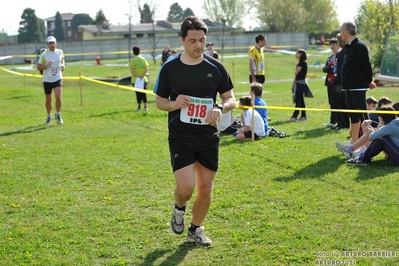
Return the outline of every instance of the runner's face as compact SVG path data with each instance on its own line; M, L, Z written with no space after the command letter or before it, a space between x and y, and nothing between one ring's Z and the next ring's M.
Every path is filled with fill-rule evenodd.
M56 46L55 42L50 42L48 43L47 44L47 45L50 51L54 51Z
M203 30L188 30L187 35L185 38L180 37L181 41L186 53L191 57L193 58L197 58L202 56L205 45L206 40L206 36Z

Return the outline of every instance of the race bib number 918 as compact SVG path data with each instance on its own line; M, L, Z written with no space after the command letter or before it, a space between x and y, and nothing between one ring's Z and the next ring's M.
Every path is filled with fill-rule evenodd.
M190 97L190 102L188 107L186 108L182 108L181 111L180 120L185 123L200 125L206 125L210 123L205 123L206 118L209 110L213 108L214 104L213 99L211 98L204 98Z

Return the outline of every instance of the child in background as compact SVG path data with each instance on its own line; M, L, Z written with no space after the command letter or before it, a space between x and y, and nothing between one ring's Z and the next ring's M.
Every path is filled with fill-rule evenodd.
M267 105L265 101L261 98L263 93L263 85L260 83L251 83L251 90L250 92L251 96L254 95L254 105L257 106L261 106L266 107ZM263 120L265 129L265 136L267 136L268 132L268 110L265 108L264 108L259 107L254 109L259 113Z
M378 103L378 101L372 96L370 96L366 98L367 111L368 110L372 110L376 108Z
M243 112L241 115L241 119L243 127L237 130L237 132L232 136L235 136L237 140L250 140L252 135L252 130L254 133L254 140L260 140L266 135L264 123L262 118L258 112L249 106L252 106L251 101L251 96L246 96L239 99L239 108L243 110ZM252 114L254 114L254 128L252 128Z

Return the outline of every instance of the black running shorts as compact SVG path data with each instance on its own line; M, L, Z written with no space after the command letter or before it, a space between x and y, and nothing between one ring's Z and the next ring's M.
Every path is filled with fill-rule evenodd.
M219 138L215 137L212 141L184 141L177 139L169 139L169 144L171 160L171 164L173 169L173 172L196 162L197 161L203 166L208 169L216 172L218 168L219 154Z
M48 95L52 93L53 88L60 87L62 87L62 80L59 80L55 82L43 82L44 90L45 94Z

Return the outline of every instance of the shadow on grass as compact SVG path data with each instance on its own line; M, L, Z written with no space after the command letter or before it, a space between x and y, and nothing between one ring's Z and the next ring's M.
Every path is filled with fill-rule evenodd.
M380 177L384 177L386 174L393 173L399 173L399 167L395 166L390 160L382 159L380 160L376 160L371 162L369 165L365 166L351 166L349 167L357 168L359 169L358 174L358 176L354 179L357 181L364 181Z
M178 246L178 247L174 253L170 255L163 261L158 265L165 266L174 265L178 265L182 262L189 251L197 247L194 243L185 242ZM148 254L145 259L141 264L138 264L141 266L154 265L154 262L158 260L160 258L166 256L164 255L172 250L168 249L156 249Z
M134 109L130 109L128 110L123 110L111 112L104 113L88 116L91 117L113 117L117 115L119 115L125 113L130 113L134 112Z
M299 139L305 139L312 138L312 139L324 137L322 136L326 135L331 133L329 132L340 132L329 129L325 128L317 128L309 130L301 131L295 131L296 129L291 130L296 133L294 133L283 131L280 129L273 126L278 132L282 132L292 137ZM228 146L234 143L244 143L241 141L239 141L235 139L236 138L231 135L233 134L220 134L220 146ZM264 139L260 141L266 141L271 138L276 138L274 137L269 136Z
M337 155L331 156L323 159L313 164L307 166L297 171L290 176L284 177L278 177L273 180L280 182L288 182L293 181L297 179L302 179L319 178L329 173L335 172L341 165L340 159L343 156ZM286 167L286 165L282 165L282 167Z
M297 179L302 179L319 178L329 173L332 173L338 170L338 168L342 166L342 164L347 164L346 159L343 160L341 155L335 155L323 159L313 164L307 166L295 172L293 175L285 177L278 177L273 180L280 182L288 182L293 181ZM354 180L357 181L364 181L384 176L391 173L399 172L399 167L395 166L393 163L388 160L376 160L366 166L352 166L348 165L348 167L355 168L352 170L359 169L357 176ZM286 167L286 165L281 165L281 167Z
M324 127L322 128L316 128L308 130L300 131L296 131L298 132L294 135L298 138L302 139L315 138L319 138L331 133L332 132L337 132L339 131L335 131L329 128Z
M5 100L9 100L22 99L31 98L35 96L36 95L24 95L22 96L16 96L5 99Z
M44 130L45 129L49 127L45 125L40 125L38 126L34 126L25 128L20 130L8 132L0 133L0 137L11 136L11 135L22 134L32 133L38 131Z

